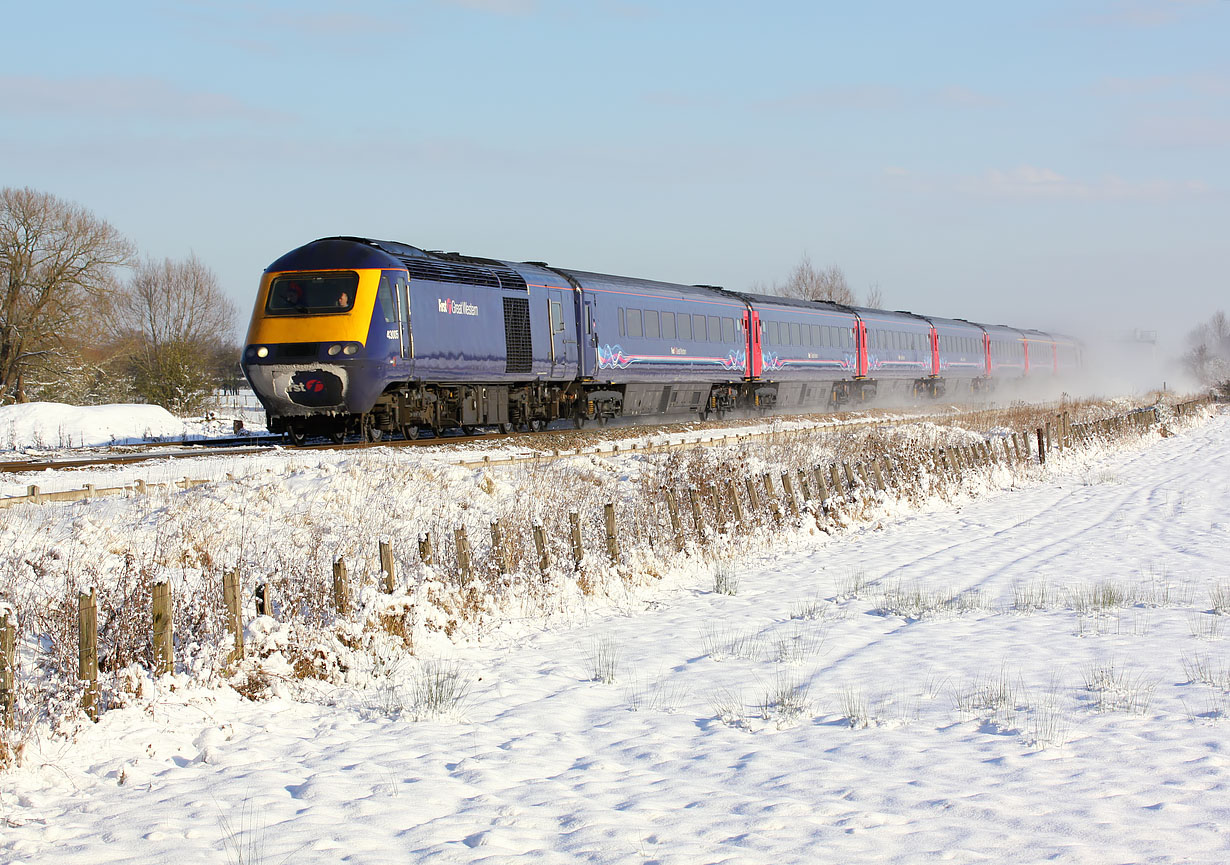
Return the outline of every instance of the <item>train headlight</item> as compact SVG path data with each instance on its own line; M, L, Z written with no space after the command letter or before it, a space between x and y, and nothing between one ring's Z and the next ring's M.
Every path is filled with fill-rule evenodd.
M328 348L327 352L329 356L335 356L341 353L342 349L342 344L333 344Z
M354 356L359 350L360 346L355 343L349 343L344 346L343 351L346 356Z
M265 346L261 346L256 349L256 356L260 358L264 358L268 356L269 352L268 348Z

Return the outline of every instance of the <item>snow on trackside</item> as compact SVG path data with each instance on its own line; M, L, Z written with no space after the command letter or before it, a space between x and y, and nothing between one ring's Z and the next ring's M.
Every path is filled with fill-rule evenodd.
M190 433L190 425L160 406L137 404L90 406L75 406L56 403L37 402L24 404L0 406L0 450L49 449L64 449L78 447L92 447L169 439L181 439Z
M493 519L558 528L561 508L577 508L596 537L603 501L638 501L635 490L716 477L720 463L753 477L802 459L833 458L827 444L785 438L691 455L593 455L492 469L450 466L439 456L379 450L358 454L284 453L249 461L203 458L191 474L236 480L188 490L66 506L14 506L0 528L8 585L26 601L94 583L101 593L146 568L171 578L185 622L218 615L206 598L220 557L244 569L249 595L257 578L294 588L341 556L351 566L358 616L334 632L312 627L325 601L308 592L274 596L275 616L248 617L243 683L221 688L211 672L224 645L180 644L175 675L156 680L134 665L116 674L101 721L34 731L19 766L0 776L0 860L70 863L191 861L640 862L1060 861L1224 862L1230 849L1230 671L1222 622L1230 607L1230 478L1230 416L1172 426L1177 434L1054 454L1046 467L995 468L930 498L879 498L838 526L805 519L769 540L710 537L722 561L655 548L622 573L594 564L597 590L583 592L569 569L554 568L536 587L485 582L486 597L454 595L446 561L421 566L414 541L467 525L477 546ZM394 541L398 572L418 587L389 596L376 591L375 538ZM924 447L980 438L958 430L920 426L901 431ZM360 651L362 618L382 622L389 632ZM38 676L34 645L25 645L22 675ZM465 601L479 612L450 619L449 605ZM562 531L551 560L570 560Z

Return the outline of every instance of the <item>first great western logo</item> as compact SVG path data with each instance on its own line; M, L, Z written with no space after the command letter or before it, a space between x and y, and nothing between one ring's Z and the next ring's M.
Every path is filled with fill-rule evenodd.
M464 301L449 299L442 299L438 298L438 311L445 314L475 316L479 315L479 308L477 305Z

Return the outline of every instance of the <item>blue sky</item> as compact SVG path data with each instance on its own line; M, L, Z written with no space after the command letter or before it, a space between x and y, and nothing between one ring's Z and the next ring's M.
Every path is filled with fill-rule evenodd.
M1156 328L1171 342L1230 298L1230 2L1223 0L1076 0L1072 2L672 2L525 0L420 0L416 2L0 2L8 38L0 60L0 186L30 186L88 206L153 257L198 255L217 272L246 319L260 271L280 254L315 237L344 233L395 239L422 247L738 289L783 279L805 252L818 265L838 264L859 293L878 283L889 307L1061 330Z

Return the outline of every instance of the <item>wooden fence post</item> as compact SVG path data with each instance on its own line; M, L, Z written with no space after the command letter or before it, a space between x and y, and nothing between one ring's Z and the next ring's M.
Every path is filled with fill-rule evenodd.
M172 614L171 592L169 583L164 581L152 585L152 624L155 665L154 673L157 677L174 672Z
M871 463L874 476L876 489L882 492L886 489L880 465L878 458L873 457Z
M613 503L607 503L604 507L606 534L606 542L608 554L612 564L617 564L619 559L619 551L615 511Z
M1028 462L1032 459L1030 439L1028 431L1022 431L1020 434L1020 438L1022 445L1022 449L1024 452L1024 461Z
M689 487L688 491L691 509L694 525L698 538L702 536L704 527L702 510L701 509L698 490L694 487Z
M798 481L798 487L799 493L804 504L812 499L810 488L806 472L801 468L797 469Z
M1039 464L1045 464L1046 459L1047 443L1048 436L1044 435L1044 429L1040 427L1036 430L1038 448Z
M783 496L787 503L792 516L797 517L799 512L793 485L789 470L781 474L783 492Z
M254 594L254 603L257 616L272 615L272 599L270 590L266 583L260 583L255 587Z
M676 500L673 491L663 486L663 493L667 503L668 511L673 533L675 537L677 550L682 551L685 547L685 538L679 514Z
M1004 460L1006 465L1010 468L1013 462L1012 453L1009 446L1007 438L1002 438L1001 440L1005 454Z
M850 495L856 495L857 484L850 465L848 461L843 461L842 466Z
M844 499L846 495L846 491L843 486L839 466L835 463L829 464L829 472L832 485L832 492L834 497L840 497Z
M783 514L773 486L771 477L768 473L764 473L762 480L767 504L770 506L775 521L779 522L783 519Z
M550 565L549 551L546 545L545 538L545 530L541 524L535 524L533 527L533 535L540 573L544 575L548 573Z
M431 535L428 533L422 533L418 539L418 546L421 562L428 567L432 567L434 563L434 556Z
M828 508L829 493L823 470L818 464L813 470L813 476L817 485L819 501L822 508L827 512Z
M1049 420L1044 423L1045 435L1045 443L1044 448L1040 446L1040 451L1044 449L1048 452L1051 452L1053 446L1052 441L1052 432L1050 420ZM1042 461L1045 461L1043 457Z
M97 646L97 617L96 590L91 588L89 594L79 593L79 678L85 681L86 687L83 696L83 707L90 719L97 722L99 711L98 665Z
M244 653L244 641L242 615L242 608L239 575L238 569L232 569L223 573L223 593L227 619L227 627L232 637L233 643L233 648L227 659L227 664L242 660Z
M569 512L571 544L575 566L579 570L584 558L584 554L579 516L577 512Z
M381 570L383 575L383 585L385 594L393 594L395 587L395 580L393 556L391 546L391 542L385 541L379 541L379 554Z
M490 525L492 544L492 550L499 567L501 574L510 574L513 569L510 553L505 542L505 533L499 520L495 520Z
M16 626L15 617L6 611L0 618L0 727L9 728L14 727L16 698L14 675L16 636Z
M454 534L457 560L463 578L468 581L472 578L471 557L470 549L466 532L465 527L461 526L454 530Z
M724 511L719 494L718 487L713 485L706 485L712 505L715 524L719 532L726 532L726 527L724 518Z
M340 556L333 564L333 598L337 615L341 617L349 616L350 611L350 591L346 563Z
M744 514L735 483L730 479L726 480L727 495L730 501L732 510L737 528L746 528L744 520Z
M759 498L754 480L750 476L745 479L745 485L748 493L750 506L752 513L758 514L760 510Z

